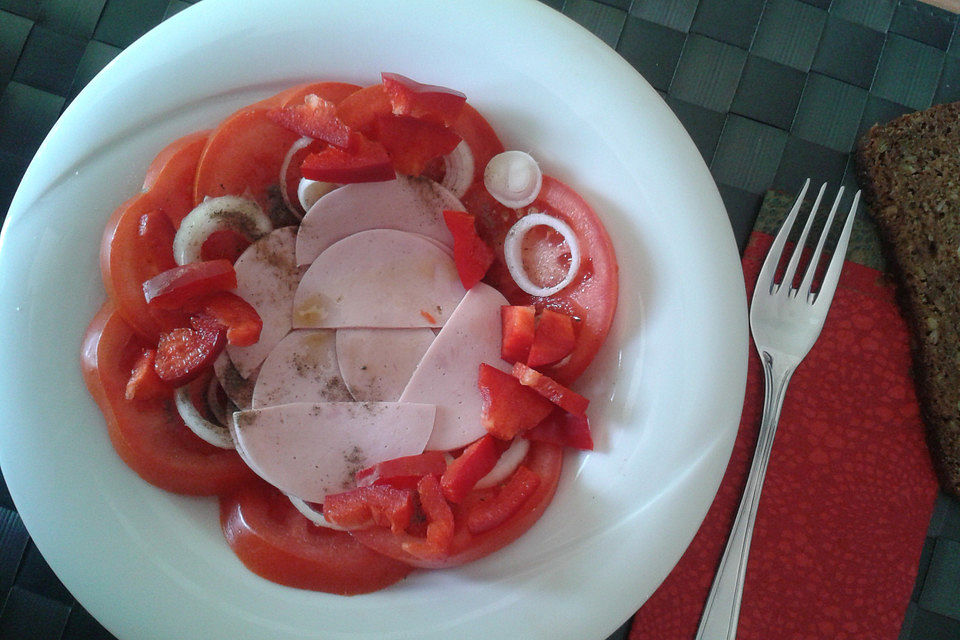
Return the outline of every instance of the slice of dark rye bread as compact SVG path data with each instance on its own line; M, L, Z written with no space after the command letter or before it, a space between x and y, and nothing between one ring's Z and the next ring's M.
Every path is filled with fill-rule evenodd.
M898 280L901 305L914 338L914 376L934 464L945 490L960 497L960 253L960 101L901 116L885 125L875 125L860 139L856 152L858 177L867 207L876 222L886 254Z

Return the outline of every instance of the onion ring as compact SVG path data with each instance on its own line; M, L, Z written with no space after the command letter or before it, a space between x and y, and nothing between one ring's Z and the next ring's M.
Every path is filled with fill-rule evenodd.
M517 221L506 234L504 245L505 260L510 274L518 286L528 294L538 297L545 297L556 294L572 282L579 270L581 255L578 239L571 227L558 218L542 213L530 213ZM570 250L570 264L564 278L558 283L550 287L540 287L530 280L523 265L522 252L522 242L527 233L536 226L548 226L562 235Z

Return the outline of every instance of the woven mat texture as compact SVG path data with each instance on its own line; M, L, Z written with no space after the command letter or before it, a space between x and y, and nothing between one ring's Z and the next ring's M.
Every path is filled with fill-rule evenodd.
M660 92L692 136L716 179L742 250L767 189L795 192L804 178L855 186L850 152L858 136L873 124L938 103L960 100L960 41L957 15L910 0L544 0L548 5L579 22L620 53ZM0 0L0 214L5 214L22 175L41 141L64 109L94 75L128 45L158 23L193 4L197 0ZM104 640L112 637L76 601L56 577L30 539L0 475L0 640ZM941 495L930 526L914 594L901 634L901 640L960 639L960 503ZM626 638L627 622L610 640Z

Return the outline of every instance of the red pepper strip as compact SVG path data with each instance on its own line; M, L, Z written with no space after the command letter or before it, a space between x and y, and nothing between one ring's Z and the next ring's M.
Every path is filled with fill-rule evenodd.
M441 86L422 84L399 74L383 72L381 76L384 88L390 99L393 113L400 115L407 115L449 126L454 123L462 110L467 97L460 92Z
M489 473L494 467L499 459L501 452L496 440L491 435L485 435L467 447L460 456L453 460L443 473L440 479L440 483L445 499L453 503L460 503L470 492L479 480Z
M142 399L149 400L159 398L170 393L170 387L160 379L154 369L154 364L157 350L148 348L143 350L136 360L125 388L125 400Z
M479 369L479 379L478 384L482 398L481 421L488 433L504 440L510 440L519 433L533 427L546 417L553 409L553 404L531 389L524 386L514 377L482 362Z
M387 181L396 178L396 174L385 149L381 144L371 141L360 134L353 133L354 140L349 150L330 147L306 157L301 166L301 173L303 177L313 180L345 184L350 183Z
M594 445L587 416L577 416L564 411L558 408L544 420L531 429L525 432L524 437L532 441L539 441L584 450L594 450Z
M355 477L359 486L386 484L415 487L421 477L428 475L438 475L443 474L447 466L447 461L444 453L440 451L428 451L421 454L401 457L380 462L359 471Z
M501 357L508 362L525 362L528 358L530 349L533 342L535 329L535 308L531 306L501 306L502 338Z
M584 415L590 400L560 384L551 378L536 371L520 362L516 362L514 366L512 373L523 385L533 389L556 405L573 414L579 416Z
M403 543L403 547L407 552L420 557L428 558L445 556L449 551L454 532L454 519L451 507L444 498L439 481L435 475L426 475L419 482L417 488L420 499L420 504L427 521L426 538Z
M399 533L405 530L410 524L414 510L413 490L383 485L357 487L350 491L326 496L323 505L324 516L331 522L346 528L360 528L374 525L385 527L389 526L392 532Z
M526 466L520 465L494 497L475 503L468 511L466 517L466 524L469 531L475 535L494 528L501 524L517 513L523 504L536 490L540 482L540 477Z
M351 129L337 115L337 107L333 102L319 97L313 94L308 94L302 103L279 108L272 109L267 113L267 117L276 123L303 136L323 141L340 148L347 148L351 142Z
M173 386L180 386L194 379L210 366L225 346L226 340L226 329L214 319L203 315L190 317L191 328L177 328L161 335L154 364L154 368L161 380Z
M202 300L201 307L205 315L210 316L226 328L226 337L229 344L240 346L250 346L258 341L263 323L256 309L241 297L231 292L223 291L209 295Z
M201 259L205 261L224 259L234 263L251 243L247 238L231 229L223 229L212 232L201 245Z
M216 292L236 288L237 282L233 264L227 260L219 259L218 260L195 262L169 269L145 281L142 286L147 303L158 309L180 309L203 296Z
M396 170L404 175L417 176L422 174L425 168L432 159L450 153L459 143L461 139L458 134L442 125L402 115L382 114L377 117L374 138L384 146Z
M549 309L543 309L536 327L534 338L527 361L528 366L537 367L557 362L571 353L575 347L576 339L572 317Z
M453 236L454 242L454 261L461 281L465 289L470 289L482 279L495 259L494 253L478 235L476 228L474 215L463 211L443 210L444 222Z

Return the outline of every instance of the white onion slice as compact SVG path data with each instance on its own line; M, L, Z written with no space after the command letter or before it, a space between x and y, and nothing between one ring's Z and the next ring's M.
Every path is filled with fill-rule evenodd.
M306 212L322 197L339 186L335 183L311 180L307 178L301 178L298 188L298 200Z
M493 469L476 483L475 488L480 489L494 486L499 484L512 474L526 456L530 445L530 441L524 438L515 438L511 445L502 454Z
M484 171L484 184L488 192L503 205L514 209L524 207L530 204L538 197L542 184L542 173L536 161L527 153L517 150L510 150L499 154L490 159Z
M235 445L229 431L226 427L211 422L205 419L195 407L190 397L189 384L176 389L175 396L175 401L177 409L186 426L199 437L210 444L225 449L235 449Z
M349 529L333 523L326 519L323 513L315 509L299 497L289 494L285 494L296 509L315 525L324 527L340 531L347 531Z
M233 230L252 242L273 230L273 224L256 202L237 196L229 195L204 200L183 218L174 238L173 247L175 261L180 265L200 260L202 244L213 233L220 230Z
M461 140L455 148L444 157L445 171L441 184L454 194L457 198L461 198L474 181L475 162L472 151L465 140Z
M279 180L280 189L282 198L289 211L295 215L300 220L303 214L291 201L286 187L287 181L287 173L293 157L298 151L308 146L314 139L307 136L303 136L292 144L285 156L281 166ZM309 210L309 207L304 206L303 211Z
M539 297L546 297L559 292L572 282L579 270L581 254L578 240L571 227L558 218L542 213L530 213L517 221L507 233L504 243L505 260L510 274L518 286L528 294ZM570 251L570 263L565 277L555 285L548 287L541 287L533 283L527 275L522 258L522 242L527 233L533 228L540 225L550 227L562 235Z

